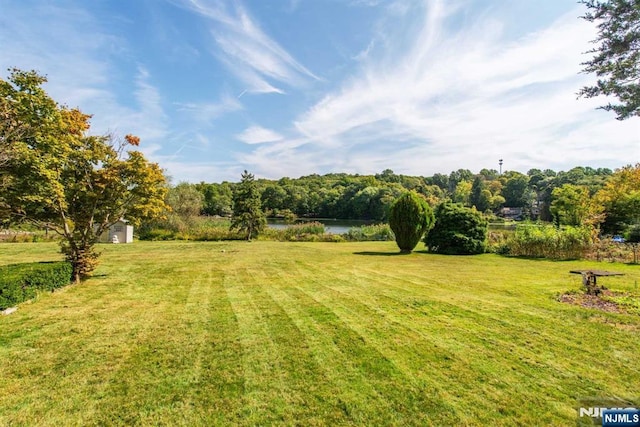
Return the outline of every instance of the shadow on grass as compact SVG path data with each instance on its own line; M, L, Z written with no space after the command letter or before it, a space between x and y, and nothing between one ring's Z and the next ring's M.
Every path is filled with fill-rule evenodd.
M388 252L366 251L362 251L360 252L354 252L355 255L372 256L398 256L409 255L412 253L410 252L402 252L396 251L398 252Z
M540 257L535 256L513 255L499 255L508 259L514 259L531 261L546 262L569 263L576 261L589 261L586 259L575 258L563 259L559 259Z

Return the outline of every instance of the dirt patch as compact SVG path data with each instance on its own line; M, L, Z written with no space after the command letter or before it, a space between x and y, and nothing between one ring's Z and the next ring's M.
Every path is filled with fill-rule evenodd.
M598 296L579 293L571 293L563 294L558 297L558 301L565 303L582 306L586 308L595 309L607 312L618 313L629 313L629 312L624 305L611 300L612 297L623 297L628 294L607 290L605 290Z

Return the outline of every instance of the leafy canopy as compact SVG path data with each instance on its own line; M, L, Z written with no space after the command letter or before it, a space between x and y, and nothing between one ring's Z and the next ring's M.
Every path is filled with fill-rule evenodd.
M603 232L610 234L618 234L624 231L628 225L633 224L640 223L640 163L633 166L629 165L615 171L608 179L605 184L597 193L595 197L596 202L603 206L605 217L602 226Z
M48 228L63 236L62 250L73 266L75 280L88 276L96 266L97 254L93 248L102 233L122 217L134 224L160 214L165 208L164 199L166 192L165 177L157 164L148 162L140 151L135 150L141 140L131 134L120 140L112 136L88 136L90 116L78 110L59 105L41 87L48 80L35 72L13 69L8 80L0 80L0 98L8 119L2 126L3 142L11 150L11 158L0 170L0 176L7 184L0 188L0 199L4 207L4 219L8 221L28 221ZM10 129L21 129L17 133Z
M581 186L570 184L565 184L560 187L556 187L552 192L552 200L550 210L555 220L557 225L562 225L579 226L586 225L595 226L602 222L602 207L593 201L589 189L585 186Z

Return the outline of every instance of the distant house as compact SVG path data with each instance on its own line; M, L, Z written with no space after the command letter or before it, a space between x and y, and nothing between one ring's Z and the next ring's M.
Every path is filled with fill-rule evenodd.
M100 242L107 243L133 243L133 226L128 224L127 220L121 219L109 227L109 229L102 234L100 238Z
M506 219L517 220L521 220L523 217L523 209L519 207L503 207L500 211L499 217L500 216Z

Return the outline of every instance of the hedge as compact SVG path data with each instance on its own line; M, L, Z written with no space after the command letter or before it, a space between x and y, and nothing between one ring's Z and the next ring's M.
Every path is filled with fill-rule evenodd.
M72 268L71 264L67 262L44 262L40 263L28 263L0 266L0 311L35 297L38 291L51 291L57 288L63 287L71 282Z

